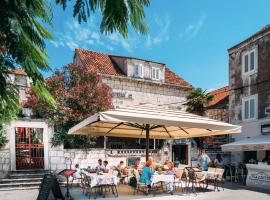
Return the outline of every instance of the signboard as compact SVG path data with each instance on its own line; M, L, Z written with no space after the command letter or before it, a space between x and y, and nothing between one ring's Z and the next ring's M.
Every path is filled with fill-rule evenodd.
M64 198L61 191L59 184L55 175L47 174L46 176L45 174L41 185L37 199L38 200L46 200L52 195L53 195L55 199L62 199L64 200Z
M127 160L127 166L131 166L134 165L135 161L135 160L139 160L140 162L141 158L139 157L128 157Z
M270 187L270 175L269 166L251 165L247 165L248 173L246 181L247 186L254 187L254 188L258 188L269 189Z
M129 94L126 92L117 92L113 91L112 93L112 97L114 98L121 99L126 99L133 100L134 98L133 99L133 94Z

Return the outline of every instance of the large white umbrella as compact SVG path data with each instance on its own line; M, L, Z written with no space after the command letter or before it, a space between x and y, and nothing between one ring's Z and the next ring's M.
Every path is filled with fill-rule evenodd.
M68 134L83 135L100 136L123 137L142 138L146 138L146 160L148 159L149 145L149 138L162 139L175 139L199 137L215 135L241 133L241 127L227 123L192 114L183 111L168 109L162 106L147 104L142 105L119 108L98 113L84 120L70 129Z

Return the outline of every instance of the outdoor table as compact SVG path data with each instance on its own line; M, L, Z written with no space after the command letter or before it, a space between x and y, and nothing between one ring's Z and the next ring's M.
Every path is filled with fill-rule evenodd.
M112 174L106 173L99 175L95 173L87 173L85 174L91 178L91 184L90 182L91 187L93 187L101 185L112 185L112 184L116 185L118 184L118 180L117 176Z
M151 181L152 179L152 188L153 186L154 188L155 184L161 183L160 187L156 186L155 188L155 189L153 188L151 189L155 191L159 189L159 188L163 190L164 191L163 185L164 187L163 183L165 183L166 187L169 184L174 184L174 179L175 181L174 175L164 174L155 174L153 175Z
M172 183L174 182L174 175L158 174L154 174L152 177L152 185L159 182Z

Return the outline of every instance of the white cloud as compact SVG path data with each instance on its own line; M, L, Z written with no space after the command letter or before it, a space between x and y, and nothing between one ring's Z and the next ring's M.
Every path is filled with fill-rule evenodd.
M200 31L203 27L205 23L205 21L207 17L207 15L206 14L202 14L199 19L195 22L190 23L184 30L184 31L180 33L180 37L181 37L185 39L189 40L197 36Z
M171 19L170 19L169 15L166 15L163 19L159 16L158 18L157 15L154 19L155 23L155 25L157 25L158 34L156 35L148 35L146 39L145 46L150 48L151 47L154 45L160 45L162 42L170 40L169 39L169 32L171 23Z

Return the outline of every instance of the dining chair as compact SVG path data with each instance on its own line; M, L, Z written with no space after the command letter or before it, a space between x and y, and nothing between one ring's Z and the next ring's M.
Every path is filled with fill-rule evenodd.
M217 168L216 171L217 174L215 182L215 186L214 191L216 188L219 192L219 183L221 183L221 185L224 192L224 181L225 183L224 178L224 171L226 171L222 168Z
M138 180L140 180L140 175L138 170L136 169L134 169L133 172L133 174L137 182L136 185L136 187L134 187L134 194L133 192L134 196L137 192L137 195L139 191L142 192L147 195L148 193L148 185L147 187L146 183L142 183Z
M184 169L182 169L176 168L175 171L176 169L176 174L178 177L179 178L175 178L174 185L174 189L176 192L177 188L179 188L181 187L182 192L184 191L183 184L184 180L183 182L182 177L184 173Z

